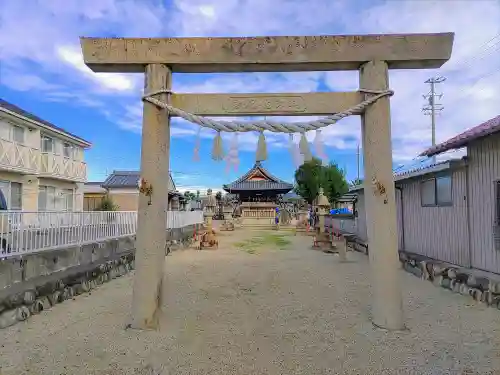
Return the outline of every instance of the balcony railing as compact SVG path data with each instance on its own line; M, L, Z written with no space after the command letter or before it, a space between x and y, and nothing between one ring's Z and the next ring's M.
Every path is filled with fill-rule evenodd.
M52 153L42 152L41 155L40 170L40 174L45 177L60 178L82 182L86 181L87 171L86 163L68 158L61 155L57 155Z
M0 138L0 169L11 171L16 171L22 173L39 175L47 177L76 181L77 182L85 182L87 175L87 167L85 162L74 160L73 159L51 153L40 152L40 150L32 147Z
M0 138L0 168L10 170L26 173L35 174L38 172L40 163L39 150L31 147Z
M5 211L0 214L0 258L12 257L49 250L58 249L105 241L111 239L135 235L137 228L137 211L97 212L21 212ZM174 229L203 223L203 211L197 211L187 212L183 211L167 211L167 229Z

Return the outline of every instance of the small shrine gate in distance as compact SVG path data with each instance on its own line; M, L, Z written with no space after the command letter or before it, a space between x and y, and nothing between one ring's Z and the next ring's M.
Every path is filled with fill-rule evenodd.
M277 178L270 173L263 167L261 162L257 161L253 167L244 175L237 180L227 185L223 185L223 189L228 193L238 195L239 203L241 211L242 226L249 226L268 227L274 225L275 221L275 211L278 206L278 200L279 196L287 193L293 189L293 185Z
M305 130L313 130L336 122L335 115L361 115L365 189L365 201L370 262L372 273L372 319L376 326L396 330L404 328L401 287L400 283L395 194L392 160L389 69L429 69L441 67L451 56L454 33L423 34L290 36L178 38L81 38L84 62L93 72L145 73L145 81L141 159L141 174L147 194L140 194L136 243L136 266L130 326L141 329L157 327L161 304L161 294L165 261L167 187L170 147L170 117L181 113L192 122L196 115L208 116L283 115L299 116L331 115L331 118L315 121L321 125L304 127L283 123L273 127L240 125L228 127L205 119L201 125L215 129L221 131L273 131L305 134ZM353 92L321 93L241 94L177 94L172 92L172 72L189 73L323 71L335 71L354 70L359 72L359 89ZM280 102L275 106L252 106L256 99L264 97L266 102Z

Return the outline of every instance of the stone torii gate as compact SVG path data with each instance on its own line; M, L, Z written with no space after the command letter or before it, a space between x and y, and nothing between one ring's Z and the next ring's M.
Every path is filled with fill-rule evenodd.
M133 290L131 327L141 329L157 327L162 282L165 260L167 189L170 141L170 116L177 115L184 111L189 114L210 116L285 115L330 115L336 113L360 114L362 118L362 137L364 157L365 198L374 298L372 315L374 325L388 329L403 329L402 296L398 274L399 268L395 192L392 168L392 153L389 97L385 96L356 110L356 106L374 95L388 90L388 69L418 69L439 68L451 57L454 33L433 34L273 37L222 38L81 38L84 60L87 66L95 72L145 73L145 92L152 101L144 101L142 140L141 171L143 192L140 196L136 248L136 272ZM170 92L173 72L204 73L235 72L338 71L341 70L360 70L360 91L350 92L283 94L175 94Z

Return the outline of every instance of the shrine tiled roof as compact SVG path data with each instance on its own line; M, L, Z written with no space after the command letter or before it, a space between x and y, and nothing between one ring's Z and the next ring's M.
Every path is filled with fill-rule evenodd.
M293 189L293 185L282 180L274 176L264 168L260 162L256 162L254 166L244 175L235 181L227 185L223 185L223 189L228 192L235 191L241 191L276 190L289 191ZM257 174L263 178L260 180L251 180L251 178Z

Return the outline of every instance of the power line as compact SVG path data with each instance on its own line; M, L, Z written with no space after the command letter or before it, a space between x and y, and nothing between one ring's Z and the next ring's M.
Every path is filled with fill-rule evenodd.
M474 62L475 64L478 60L481 60L495 52L500 50L500 32L482 44L470 57L466 58L454 68L447 72L455 72L458 70L462 70L469 67ZM472 88L478 84L481 80L494 74L500 71L500 67L490 72L487 72L475 78L474 82L469 86ZM466 98L474 93L474 91L470 90L466 93L453 100L452 105L459 101ZM494 47L498 45L495 49Z
M485 74L481 75L475 79L475 81L471 84L470 89L466 94L461 95L450 103L448 104L455 104L460 101L466 98L467 98L475 92L475 91L472 90L478 83L484 79L497 73L500 72L500 67L498 67L498 68L490 72L486 72Z
M441 99L444 94L436 94L435 89L435 85L443 82L447 79L444 77L432 77L424 82L430 85L430 92L422 97L427 100L427 104L423 106L422 110L425 115L431 115L431 130L432 146L436 146L436 137L435 120L436 114L444 109L444 106L441 104L436 102L436 98ZM433 157L433 163L435 163L435 157Z
M460 70L468 66L473 62L477 61L478 58L481 57L480 61L481 60L488 55L498 50L500 48L497 48L489 52L487 52L500 43L500 39L497 41L491 44L495 39L500 38L500 33L499 33L481 45L472 56L466 58L454 68L449 71L451 72L455 71Z

